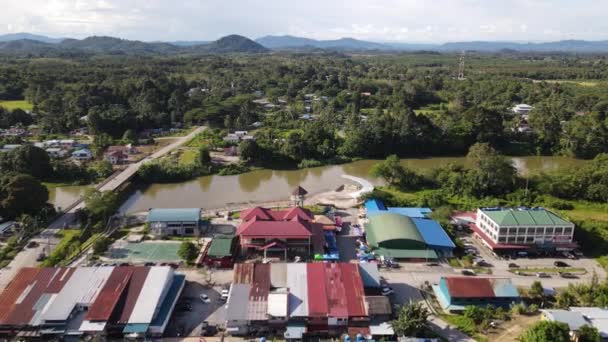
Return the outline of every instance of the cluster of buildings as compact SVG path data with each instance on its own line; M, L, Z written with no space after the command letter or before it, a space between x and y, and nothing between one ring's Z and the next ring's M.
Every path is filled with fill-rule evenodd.
M434 260L445 257L451 257L455 245L440 224L427 216L431 213L431 208L387 208L380 200L370 199L365 202L366 215L365 232L368 246L378 255L396 259L419 261Z
M12 336L49 339L67 336L100 336L114 338L140 338L148 336L162 336L185 283L185 276L174 272L169 266L149 267L119 266L109 267L47 268L22 268L0 295L0 334L8 337Z
M380 278L376 264L332 263L277 263L267 264L235 264L234 269L234 278L230 288L226 311L227 319L226 331L232 335L245 335L265 333L282 334L288 340L317 336L339 336L346 334L353 336L360 335L367 338L393 336L394 332L387 322L393 316L389 298L381 295L381 287Z
M480 239L487 247L499 253L520 252L569 252L578 248L578 244L573 240L574 234L574 224L560 217L547 209L537 207L535 208L479 208L476 213L463 213L453 216L458 220L465 223Z

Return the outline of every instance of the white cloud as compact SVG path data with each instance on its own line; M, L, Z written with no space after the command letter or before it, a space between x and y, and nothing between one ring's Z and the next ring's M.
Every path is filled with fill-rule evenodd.
M463 40L539 40L573 38L582 39L604 39L608 34L608 24L603 17L608 11L608 0L518 0L500 1L478 0L319 0L297 1L273 0L23 0L0 0L0 23L0 33L24 31L58 36L81 37L92 35L111 35L130 39L153 40L208 40L232 33L242 34L254 38L268 34L290 34L322 39L334 39L344 37L386 41L433 41L437 42Z

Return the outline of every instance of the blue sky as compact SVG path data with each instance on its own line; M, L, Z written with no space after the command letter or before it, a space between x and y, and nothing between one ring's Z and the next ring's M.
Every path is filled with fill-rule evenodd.
M235 33L254 38L271 34L286 34L321 39L334 39L342 37L353 37L365 40L438 43L450 41L479 40L548 41L567 39L608 40L608 0L335 0L98 0L0 0L0 33L30 32L59 37L71 37L80 38L92 35L109 35L129 39L147 40L213 40L225 35Z

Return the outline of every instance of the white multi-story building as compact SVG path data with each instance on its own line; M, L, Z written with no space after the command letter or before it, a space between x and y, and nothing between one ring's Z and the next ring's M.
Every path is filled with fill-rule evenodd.
M502 245L533 245L552 246L558 249L562 246L568 245L572 245L574 230L574 224L561 218L552 212L542 208L520 209L488 208L482 208L477 210L476 226L483 241L492 249L500 249Z

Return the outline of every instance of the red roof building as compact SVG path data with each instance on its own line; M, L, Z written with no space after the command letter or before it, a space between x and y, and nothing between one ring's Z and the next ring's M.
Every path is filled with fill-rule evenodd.
M242 212L240 216L243 221L236 233L239 238L240 251L243 256L257 257L263 254L264 258L272 256L286 259L297 256L307 259L313 250L322 250L323 239L317 238L323 231L313 223L314 217L308 210L298 207L282 210L272 210L260 207L255 207Z

